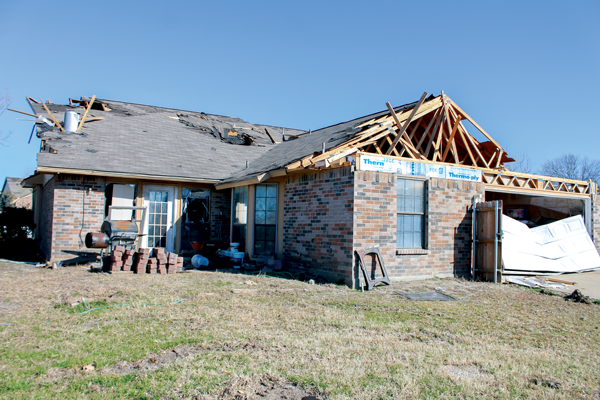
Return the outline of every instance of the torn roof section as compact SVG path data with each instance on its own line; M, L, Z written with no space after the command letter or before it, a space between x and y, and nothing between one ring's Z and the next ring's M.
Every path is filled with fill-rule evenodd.
M345 164L343 157L357 152L402 157L411 161L441 163L474 168L493 169L503 168L504 163L514 161L496 141L455 103L442 92L442 96L428 96L425 92L419 101L393 108L388 104L388 110L366 116L315 131L308 135L303 135L297 140L284 143L272 149L248 168L237 172L231 177L220 183L216 188L225 188L256 180L261 181L268 177L266 173L279 175L304 169L327 168L329 162L337 161L339 165ZM471 135L462 123L462 119L471 122L488 141L480 142Z
M68 133L44 123L38 123L37 134L42 140L42 148L38 156L38 172L48 172L66 170L92 171L97 174L106 173L172 178L216 182L229 177L235 172L241 170L275 146L286 138L301 135L305 131L258 124L251 124L238 118L100 99L95 99L80 132ZM83 115L91 99L83 96L80 100L73 100L67 105L31 103L34 113L51 120L45 105L59 122L63 122L66 111L71 111Z

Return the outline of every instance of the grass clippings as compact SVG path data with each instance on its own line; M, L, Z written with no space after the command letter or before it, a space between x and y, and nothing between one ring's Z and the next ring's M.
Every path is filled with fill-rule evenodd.
M535 291L519 287L449 279L397 283L364 293L335 285L311 285L297 281L260 276L250 278L257 285L247 285L248 275L207 272L166 275L109 275L82 268L37 269L29 265L0 263L0 356L0 398L93 398L219 399L290 398L344 399L491 398L596 398L600 393L600 306L566 301L560 296L541 296ZM407 300L396 293L416 293L438 290L458 299L452 302Z

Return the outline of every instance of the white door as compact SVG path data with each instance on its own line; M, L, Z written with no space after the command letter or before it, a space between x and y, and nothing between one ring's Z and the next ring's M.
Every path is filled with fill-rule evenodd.
M174 246L174 200L177 194L177 188L170 186L158 186L148 185L144 187L144 204L147 208L147 216L144 229L144 234L142 244L143 248L163 247L168 252L174 252Z

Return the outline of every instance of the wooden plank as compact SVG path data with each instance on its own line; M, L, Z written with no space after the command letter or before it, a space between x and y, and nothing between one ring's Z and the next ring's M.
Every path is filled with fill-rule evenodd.
M393 143L389 136L386 136L385 138L391 147L393 144ZM396 156L400 156L400 155L396 149L394 148L393 147L393 152L394 152ZM413 156L412 158L414 158ZM409 154L410 156L410 153Z
M446 101L446 97L443 91L442 92L442 101L444 104L444 112L446 113L446 117L447 132L449 135L452 130L450 116L448 111L449 107L448 103ZM446 138L447 142L446 146L451 146L452 148L452 152L455 163L459 163L456 146L455 146L454 142L449 140L449 138Z
M268 136L272 142L274 144L278 144L282 142L277 142L267 128L265 128L265 131Z
M382 155L383 153L379 147L376 143L374 143L372 144L377 152L377 153Z
M486 168L490 168L489 164L485 159L477 146L474 142L473 140L474 140L471 136L465 129L467 139L468 139L470 143L473 147L475 151L480 159L484 164Z
M496 164L496 168L499 168L501 161L503 153L503 150L501 149L499 149L499 152Z
M39 104L39 102L31 97L27 96L26 97L29 101L34 103Z
M429 152L434 141L436 136L436 132L438 132L439 127L442 122L444 114L441 110L439 113L438 111L438 117L436 121L435 126L431 132L431 134L429 142L424 153L426 157L429 157ZM432 155L432 159L434 158Z
M456 119L450 135L450 138L447 140L451 143L453 143L460 121L460 119ZM442 161L446 161L445 160L450 149L450 146L447 146L445 151L442 157Z
M498 147L498 148L503 149L485 130L481 127L459 106L453 101L449 98L452 102L451 108L452 107L455 109L457 113L461 115L477 128L484 136Z
M7 108L7 110L15 112L26 115L33 117L38 118L38 115L33 114L21 111L15 109Z
M466 138L465 139L465 135L459 127L459 133L465 147L471 160L471 162L473 166L477 166L477 163L472 153L468 142ZM460 126L460 122L459 120L459 124Z
M440 124L436 142L434 144L434 148L433 161L435 161L440 157L441 139L442 141L444 119L446 118L446 114L443 110L442 113L442 120Z
M410 123L427 96L429 94L426 92L424 92L417 104L413 109L412 112L406 121L404 125L401 124L394 110L389 102L386 104L399 129L398 136L394 139L394 143L392 147L386 153L388 156L392 151L392 150L401 139Z
M76 132L80 132L82 126L85 121L86 117L94 102L96 97L96 95L93 95L85 111L83 116L80 121L76 130Z
M331 163L337 160L352 154L356 152L358 150L355 146L354 148L349 149L330 157L328 160Z
M431 128L435 122L436 119L438 115L438 111L436 111L430 120L429 124L426 127L421 138L416 146L415 146L418 151L421 147L427 137L429 137L430 133L429 133Z
M65 132L64 128L61 125L46 105L46 104L42 102L41 104L49 115L51 120L53 121L60 130L61 132Z

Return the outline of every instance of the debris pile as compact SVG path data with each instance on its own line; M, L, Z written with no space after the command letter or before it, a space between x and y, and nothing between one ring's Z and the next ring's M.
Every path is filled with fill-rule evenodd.
M137 251L127 249L123 246L115 246L112 255L103 257L103 270L110 273L121 272L132 272L138 274L149 273L170 274L183 270L183 257L179 257L176 253L168 252L165 253L164 248L144 249Z
M569 295L564 297L565 300L575 302L587 304L593 304L593 300L588 296L583 295L579 289L578 289L574 291Z

